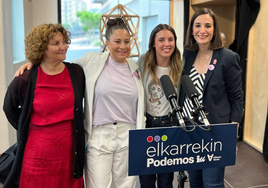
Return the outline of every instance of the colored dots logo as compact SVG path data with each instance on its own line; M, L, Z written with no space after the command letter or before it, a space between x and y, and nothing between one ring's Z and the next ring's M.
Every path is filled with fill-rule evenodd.
M152 142L153 141L153 137L152 136L148 136L147 139L148 142Z
M168 138L167 135L162 135L164 136L155 135L157 136L152 137L154 136L148 136L147 138L147 142L151 143L153 140L156 142L162 141L164 141L162 142L167 141Z
M157 142L161 141L160 140L160 136L156 135L158 136L155 136L154 140Z
M166 141L168 137L166 136L168 135L163 135L162 137L162 141Z

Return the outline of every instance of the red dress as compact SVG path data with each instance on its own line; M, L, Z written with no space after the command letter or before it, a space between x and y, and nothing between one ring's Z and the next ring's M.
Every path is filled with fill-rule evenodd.
M73 143L74 95L73 89L68 69L66 67L61 73L54 75L47 75L42 69L40 65L38 69L38 74L29 128L28 138L24 154L20 179L19 188L83 188L83 177L77 179L73 178L74 169L73 156Z

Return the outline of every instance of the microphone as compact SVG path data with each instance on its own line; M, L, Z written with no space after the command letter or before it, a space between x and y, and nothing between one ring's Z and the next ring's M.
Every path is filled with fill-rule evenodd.
M160 79L161 84L164 91L166 97L168 101L169 101L173 111L176 115L179 123L182 128L185 129L186 127L181 111L181 107L178 106L177 101L177 96L172 82L169 76L167 75L163 75Z
M198 92L195 87L192 81L188 75L185 75L181 77L181 83L183 87L185 92L188 97L192 102L194 106L197 110L199 115L206 126L210 125L209 121L208 120L204 111L206 109L199 103L198 96Z

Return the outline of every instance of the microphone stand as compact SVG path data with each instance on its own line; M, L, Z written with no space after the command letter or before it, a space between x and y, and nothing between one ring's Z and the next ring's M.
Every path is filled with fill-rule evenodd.
M179 106L178 106L174 108L173 109L171 113L169 113L169 117L171 118L171 123L176 123L177 127L179 123L180 128L181 126L184 131L186 130L186 126L184 122L184 120L180 119L178 119L177 114L177 113L181 112L179 113L182 113L182 108ZM184 119L186 118L181 117ZM172 105L175 106L177 105ZM172 100L171 101L172 103Z
M191 95L188 99L189 99L194 102L192 102L194 107L194 111L192 113L193 118L194 122L201 122L201 123L203 122L205 126L209 129L210 129L209 126L210 124L206 117L208 113L206 111L205 107L201 104L199 102L197 93L195 93ZM199 114L200 116L200 117L198 116Z
M178 184L178 188L184 188L185 182L189 181L187 180L187 176L184 171L179 171L177 177Z
M172 125L173 123L177 126L178 126L182 127L183 130L186 131L186 127L183 127L180 125L178 121L176 116L176 112L181 111L182 111L182 108L180 107L176 108L174 108L171 113L170 111L168 115L170 118L170 122ZM189 181L188 180L187 176L184 171L179 171L177 177L178 184L178 188L184 188L185 182ZM185 121L188 121L186 120L188 119L184 118ZM165 123L169 123L169 122L165 122ZM198 114L197 115L198 117Z
M188 178L186 174L185 175L185 171L179 171L177 177L178 184L178 188L184 188L185 184L185 182L188 182ZM192 130L188 131L189 132L193 131L195 129L195 125L192 123L194 122L198 122L198 112L195 108L193 114L192 112L193 122L185 118L185 122L189 122L190 123L194 125L194 127Z
M187 124L191 124L194 126L191 130L187 130L186 127L182 127L177 119L176 113L180 111L181 112L182 112L182 108L180 107L174 108L171 113L170 111L168 115L170 117L170 121L165 121L165 123L170 123L174 125L179 126L186 132L190 132L194 130L197 124L197 122L201 122L199 116L199 112L205 112L203 115L207 116L206 115L206 114L205 108L201 105L198 107L194 107L194 111L192 113L193 120L191 120L187 118L183 117L184 121L187 122L189 123ZM188 178L184 171L179 171L177 177L178 184L178 188L184 188L185 182L189 181L188 180ZM207 125L210 123L204 122L208 129L201 129L208 131L210 130L210 127Z
M185 122L189 122L193 124L194 125L193 123L197 124L197 122L201 122L200 120L204 119L204 123L207 128L207 129L202 128L203 130L208 131L210 130L209 122L208 121L205 117L206 117L207 113L205 109L202 105L199 105L199 107L194 107L194 111L191 114L193 118L193 121L185 120ZM178 188L184 188L184 183L188 181L188 178L184 171L179 171L177 177L178 184ZM199 118L199 113L202 117ZM194 129L191 130L191 131L187 131L189 132L193 131ZM199 127L201 128L200 125Z
M189 123L193 125L194 127L193 129L187 131L185 127L185 130L184 128L182 129L186 132L190 132L194 130L195 129L195 124L198 124L195 122L199 122L199 110L203 110L204 109L203 106L200 106L201 108L202 109L194 108L194 111L192 113L193 120L190 121L190 119L184 117L185 120L184 121ZM178 188L184 188L185 184L185 182L188 182L188 178L186 174L185 175L185 171L179 171L177 177L178 184ZM172 120L172 113L174 117L174 112L172 112L171 115L171 122Z

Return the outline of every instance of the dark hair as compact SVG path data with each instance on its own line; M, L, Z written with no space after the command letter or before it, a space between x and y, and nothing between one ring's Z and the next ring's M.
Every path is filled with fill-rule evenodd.
M214 31L214 35L212 39L211 40L211 44L209 48L209 49L214 50L219 49L223 47L223 43L221 39L219 27L218 22L216 16L212 10L207 8L203 8L198 10L197 10L192 17L190 22L188 26L185 43L185 48L191 50L197 50L199 47L195 40L193 34L192 36L193 30L193 26L195 19L199 16L204 14L208 14L213 20Z
M170 26L166 24L159 24L151 32L149 41L148 50L145 55L145 60L144 58L145 66L144 65L143 75L145 72L145 68L148 72L148 75L152 74L151 75L153 79L158 84L157 79L155 73L155 69L157 65L156 52L154 47L156 34L162 30L166 30L170 31L173 35L175 40L175 48L170 58L170 68L171 66L170 76L172 80L174 85L177 85L181 76L182 69L181 54L177 46L177 37L174 29Z
M117 18L113 19L109 19L106 24L106 32L105 34L106 40L110 41L108 40L110 40L110 36L112 35L114 30L122 29L127 31L129 34L129 30L124 21L122 18Z

